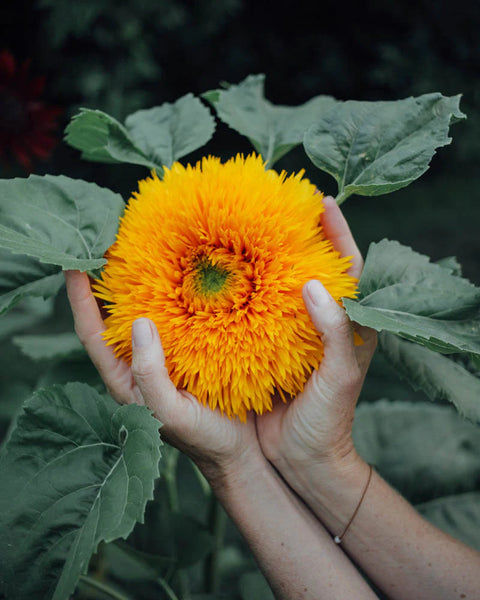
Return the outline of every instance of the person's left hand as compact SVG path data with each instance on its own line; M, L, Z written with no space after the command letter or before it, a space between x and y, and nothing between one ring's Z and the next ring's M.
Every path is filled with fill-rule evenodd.
M137 319L132 326L133 357L131 366L116 357L111 347L106 345L101 336L105 328L96 299L92 294L87 274L76 271L66 271L65 275L68 294L74 318L76 332L101 376L110 394L120 404L135 403L149 407L162 424L162 437L192 458L208 478L214 477L241 464L250 462L254 459L263 458L256 435L255 420L252 414L248 415L247 423L243 424L237 419L230 419L202 405L188 392L176 389L169 377L165 364L165 358L157 329L152 321L145 318Z
M363 341L362 345L354 345L353 325L344 311L318 281L310 281L303 287L303 298L313 323L322 339L324 354L321 364L311 375L302 392L287 404L278 402L272 411L257 418L257 432L263 452L288 481L300 476L308 477L308 472L314 467L324 464L326 473L333 473L337 467L351 466L357 462L352 439L352 427L356 403L362 387L365 376L376 346L376 331L365 327L356 328ZM349 273L359 279L363 265L363 260L341 211L332 197L325 197L324 201L325 211L321 218L326 236L343 256L352 256L353 263Z

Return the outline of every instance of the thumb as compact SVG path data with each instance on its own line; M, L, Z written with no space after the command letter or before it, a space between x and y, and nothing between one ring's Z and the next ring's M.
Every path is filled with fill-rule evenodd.
M152 410L157 418L162 422L168 421L168 415L174 410L177 400L177 391L173 383L170 379L165 364L165 356L155 324L149 318L139 318L132 324L132 375L140 391L145 404Z
M302 291L305 304L314 325L320 334L324 348L324 356L318 370L318 375L329 384L330 388L337 390L348 391L344 388L351 389L353 383L357 381L360 371L356 357L353 334L353 326L344 310L334 299L320 282L316 280L311 280L304 286Z

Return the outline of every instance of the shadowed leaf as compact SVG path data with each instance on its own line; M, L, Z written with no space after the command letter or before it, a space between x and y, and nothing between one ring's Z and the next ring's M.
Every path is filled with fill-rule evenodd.
M120 407L109 397L101 396L87 385L77 383L40 390L26 403L0 461L0 542L1 586L6 596L19 600L35 598L39 600L67 600L75 588L79 576L86 571L89 561L99 542L128 536L136 521L142 521L146 502L153 497L153 481L158 475L159 445L158 422L147 409L134 405Z

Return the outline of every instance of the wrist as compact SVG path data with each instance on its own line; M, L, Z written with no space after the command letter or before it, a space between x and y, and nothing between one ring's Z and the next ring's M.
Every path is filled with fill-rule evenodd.
M289 470L287 474L282 474L289 484L319 518L332 534L338 534L342 531L354 512L367 482L370 477L370 467L358 454L354 448L351 453L343 457L337 457L324 461L314 462L307 468L303 468L295 471Z
M210 457L195 461L198 467L205 477L216 494L221 490L230 490L240 485L244 485L246 481L253 479L266 471L270 466L261 452L256 448L248 448L232 456Z
M335 444L329 444L327 448L319 449L318 444L309 446L296 440L289 444L284 442L281 448L276 447L275 452L269 452L268 459L289 483L296 482L295 489L299 486L308 486L313 477L316 481L341 480L350 473L358 469L362 460L356 451L351 434Z

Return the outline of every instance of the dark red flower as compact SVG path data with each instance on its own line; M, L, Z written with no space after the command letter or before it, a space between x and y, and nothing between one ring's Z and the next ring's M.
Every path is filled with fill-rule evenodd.
M18 66L14 57L9 51L5 50L0 53L0 158L6 160L13 156L27 171L31 171L33 158L47 159L58 141L53 133L57 126L57 118L63 112L60 108L46 105L39 98L44 90L45 78L41 77L30 78L28 73L30 64L28 60Z

